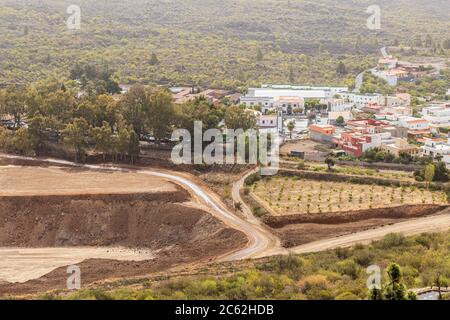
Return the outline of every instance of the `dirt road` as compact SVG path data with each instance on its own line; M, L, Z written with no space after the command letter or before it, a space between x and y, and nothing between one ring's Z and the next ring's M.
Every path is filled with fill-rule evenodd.
M234 184L232 192L233 201L242 203L244 219L229 211L219 198L212 192L195 182L194 176L190 179L189 175L175 172L141 169L131 170L118 167L95 165L80 165L68 161L53 159L40 159L0 154L3 158L36 161L43 161L51 164L66 165L97 170L105 170L121 172L130 172L163 178L176 183L188 190L216 217L229 226L245 233L249 240L245 248L222 257L222 260L236 260L269 256L279 254L314 252L341 247L351 246L360 243L366 243L383 238L386 234L398 232L409 235L428 232L444 231L450 229L450 214L448 210L441 214L394 224L376 229L363 231L340 237L322 240L292 248L288 250L281 247L280 240L269 231L252 213L241 198L239 192L243 185L246 177L253 172L248 173Z
M255 258L260 257L273 255L280 254L284 254L288 253L287 250L282 247L280 239L271 233L271 231L258 219L254 216L250 208L244 202L240 195L240 191L243 187L246 178L252 174L258 171L258 168L247 173L243 177L233 184L232 193L232 197L235 203L241 203L241 209L246 221L252 225L264 238L263 242L264 250L260 252L255 252L250 256ZM235 259L239 259L239 253L227 257L231 260Z
M326 239L291 248L289 252L298 253L305 253L322 251L342 247L349 247L358 244L367 244L375 240L380 240L386 235L392 233L401 233L405 235L415 235L427 232L442 232L450 230L450 210L446 208L445 212L437 215L401 222L391 225L343 236L330 239Z
M123 248L82 247L82 248L73 247L69 248L0 248L0 281L15 282L21 283L33 279L41 277L57 268L76 264L88 259L114 259L124 261L142 261L151 260L155 257L152 251L142 249L138 250Z
M237 216L225 208L227 207L210 191L194 182L194 178L191 179L182 174L167 171L142 169L131 170L113 166L91 165L81 165L68 161L48 158L44 159L0 154L0 157L11 159L31 161L38 161L56 165L62 165L95 170L105 170L119 172L126 172L162 178L177 184L189 191L199 202L209 209L208 211L223 222L228 226L244 233L249 240L247 246L241 250L222 257L221 260L234 260L243 259L266 256L270 254L274 249L278 249L273 241L273 236L265 230L262 229L260 225L255 225L256 221L247 221Z

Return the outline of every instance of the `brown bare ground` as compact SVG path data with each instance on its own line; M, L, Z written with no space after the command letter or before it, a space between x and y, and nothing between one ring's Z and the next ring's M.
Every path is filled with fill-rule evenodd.
M159 178L142 176L130 173L108 173L65 168L18 167L0 167L0 247L44 248L105 247L143 248L155 253L155 259L144 261L122 261L98 259L89 259L77 264L81 268L83 285L106 279L137 276L169 269L180 264L194 264L211 259L237 249L246 244L247 240L244 234L228 227L193 202L188 192L176 185ZM65 288L68 275L65 267L61 267L40 278L21 283L0 283L0 296L19 295Z
M307 215L271 216L266 216L263 221L271 227L274 233L282 240L283 246L288 248L297 246L319 240L341 236L370 229L376 228L408 220L409 219L423 217L435 214L449 207L448 206L432 205L406 205L400 207L372 209L355 211L350 213L330 213L319 215Z

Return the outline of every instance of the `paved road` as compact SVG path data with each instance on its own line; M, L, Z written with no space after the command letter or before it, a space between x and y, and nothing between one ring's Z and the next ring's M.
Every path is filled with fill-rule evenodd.
M360 93L361 88L363 84L364 76L365 71L364 71L357 75L357 76L355 80L355 87L354 92L356 93Z

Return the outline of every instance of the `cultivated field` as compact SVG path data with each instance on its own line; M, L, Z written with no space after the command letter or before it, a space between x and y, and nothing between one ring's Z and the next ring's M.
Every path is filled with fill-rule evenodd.
M317 214L327 212L345 212L368 209L392 207L404 205L435 204L447 204L447 198L445 193L436 191L430 191L413 187L390 187L374 185L367 185L299 179L292 177L273 177L256 182L251 188L252 195L262 202L271 214L279 216L295 214Z

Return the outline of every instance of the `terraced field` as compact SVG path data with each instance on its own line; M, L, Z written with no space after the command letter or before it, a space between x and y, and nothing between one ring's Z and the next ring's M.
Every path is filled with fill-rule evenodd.
M344 182L332 182L280 177L272 177L274 178L261 180L252 186L252 195L260 201L272 215L281 216L295 214L317 214L325 212L346 212L360 210L401 206L406 205L439 204L447 204L447 197L444 192L421 189L414 187L391 187L375 185L351 184Z

